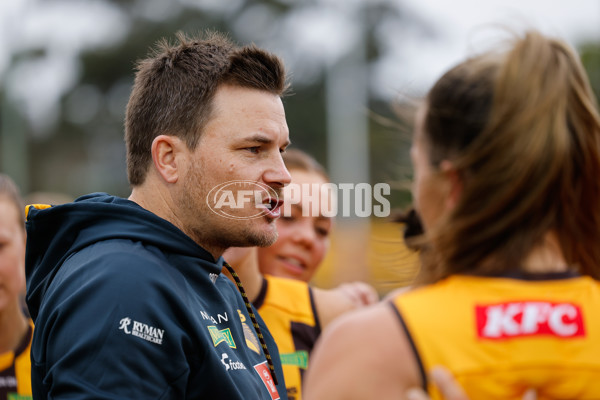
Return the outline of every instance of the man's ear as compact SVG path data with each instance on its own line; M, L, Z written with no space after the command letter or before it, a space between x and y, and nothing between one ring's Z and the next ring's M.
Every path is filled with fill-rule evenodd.
M176 183L179 178L181 171L184 152L187 148L183 142L176 136L164 135L159 135L152 142L151 152L154 165L157 171L164 180L168 183Z
M450 160L443 160L440 164L440 169L443 176L446 182L448 191L446 198L446 207L449 209L454 209L458 203L462 195L463 187L463 180L461 175Z

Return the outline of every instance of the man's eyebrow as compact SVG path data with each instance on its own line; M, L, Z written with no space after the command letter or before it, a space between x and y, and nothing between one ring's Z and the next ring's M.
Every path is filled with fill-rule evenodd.
M273 142L273 139L263 135L257 134L252 136L251 136L244 139L245 141L252 142L256 142L264 144L269 144Z
M244 141L249 142L254 142L264 144L270 144L274 142L275 141L271 138L260 134L256 134L256 135L251 136L244 139ZM283 144L284 148L289 146L291 143L289 139Z

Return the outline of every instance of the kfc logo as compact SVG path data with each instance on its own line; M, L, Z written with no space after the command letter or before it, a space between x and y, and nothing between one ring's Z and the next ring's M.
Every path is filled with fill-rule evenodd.
M541 301L525 301L486 305L475 306L477 331L478 337L484 339L506 339L525 336L554 336L564 338L569 338L585 336L585 332L581 308L577 305L570 303L553 303Z

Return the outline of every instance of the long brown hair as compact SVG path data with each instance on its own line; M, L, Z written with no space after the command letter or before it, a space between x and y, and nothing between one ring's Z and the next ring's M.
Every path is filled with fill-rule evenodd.
M419 281L423 283L433 282L454 273L494 274L520 268L522 260L550 229L555 231L567 263L584 274L600 279L600 120L595 99L584 70L576 53L563 41L546 37L539 32L530 31L513 40L506 52L490 52L468 59L443 75L428 94L423 132L432 164L437 165L443 160L451 160L462 178L464 186L459 203L428 235L431 242L431 257L426 257Z

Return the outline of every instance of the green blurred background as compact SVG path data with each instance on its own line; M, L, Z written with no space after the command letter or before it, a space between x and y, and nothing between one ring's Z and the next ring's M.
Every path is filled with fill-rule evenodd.
M392 111L393 105L406 105L423 94L436 76L478 44L473 39L489 19L474 12L479 7L503 16L490 22L549 27L550 33L573 35L567 38L580 52L596 93L600 93L600 1L578 0L561 5L529 0L495 3L498 10L470 1L330 0L245 0L89 0L17 0L3 3L0 18L0 171L12 176L26 195L36 192L62 193L69 199L90 192L101 191L127 197L129 190L126 178L123 133L124 112L133 79L134 65L160 37L173 38L176 31L195 33L210 29L226 32L240 45L252 42L280 54L288 67L293 94L284 99L292 144L312 154L327 167L334 183L387 182L393 188L388 198L393 208L405 208L410 201L408 186L412 172L409 164L410 122L404 122ZM380 220L351 218L338 218L332 241L332 250L315 282L325 287L347 280L362 279L373 283L381 293L409 283L416 269L416 259L402 246L400 226ZM451 32L468 30L468 42L456 44ZM580 30L559 24L576 21L582 20Z

